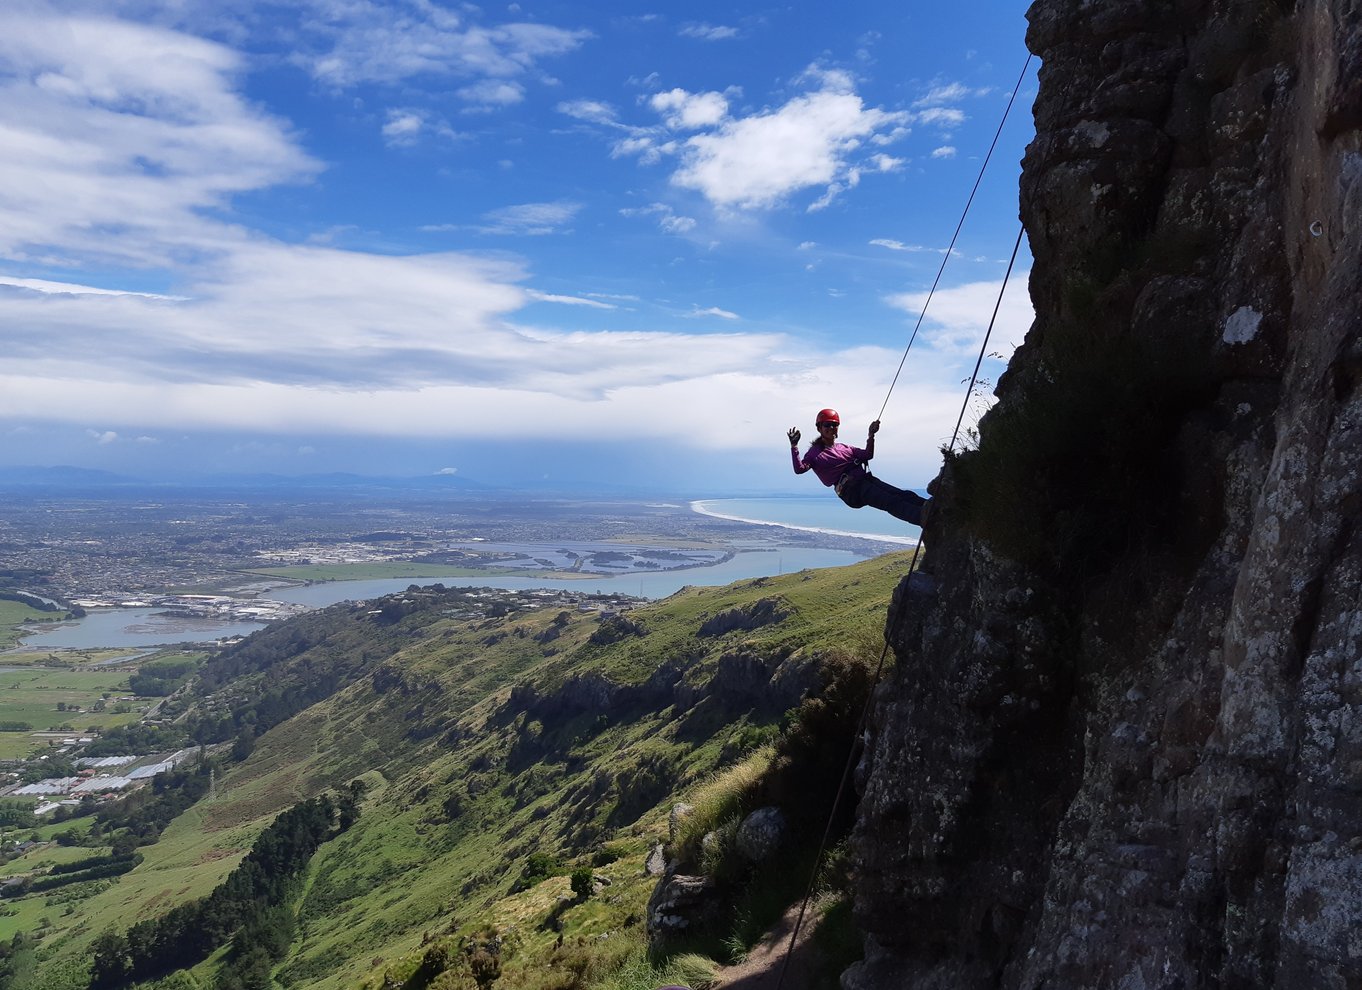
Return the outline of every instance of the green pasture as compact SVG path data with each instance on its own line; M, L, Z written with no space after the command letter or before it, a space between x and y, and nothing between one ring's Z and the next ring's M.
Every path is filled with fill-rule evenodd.
M0 939L7 940L20 931L33 932L45 916L51 924L41 931L45 944L62 944L64 956L87 958L86 948L100 932L108 928L124 930L140 920L156 917L177 905L208 895L232 870L273 815L226 832L208 832L203 829L203 804L189 810L169 826L157 843L139 849L146 859L137 868L107 884L106 888L80 900L71 916L64 913L68 905L47 903L58 890L0 902ZM57 829L79 827L89 819L81 819L61 824ZM107 850L75 850L87 856ZM2 915L7 907L18 912L13 915ZM54 985L66 985L54 977Z
M0 732L0 760L12 760L23 759L40 747L46 745L45 741L34 739L29 732Z
M36 895L18 899L0 899L0 941L8 942L19 932L32 933L39 928L44 917L55 923L60 917L64 907L48 905L45 898Z
M0 722L18 722L30 724L33 730L18 732L10 731L0 732L0 759L19 758L48 745L48 740L33 737L30 732L67 731L78 733L100 730L137 721L140 717L139 711L115 712L116 698L128 696L128 673L117 669L94 670L33 666L0 671ZM93 706L105 699L106 711L93 711ZM70 730L60 730L63 725L71 726ZM64 705L67 710L58 710L58 704Z
M137 666L145 668L150 666L154 669L157 665L175 662L187 661L197 664L206 658L207 653L200 651L166 651L144 657L139 659Z
M103 663L119 658L131 658L144 651L124 648L89 648L52 650L21 647L0 655L0 668L41 666L70 668Z
M24 855L0 866L0 878L36 872L45 873L47 869L55 865L71 863L108 853L108 847L63 846L51 844L29 851ZM30 830L21 830L21 835L27 835ZM62 823L62 827L71 827L66 823Z
M51 841L57 833L73 829L81 833L87 832L94 821L94 816L88 816L55 823L49 822L36 826L36 830L43 841ZM33 830L29 829L25 834Z

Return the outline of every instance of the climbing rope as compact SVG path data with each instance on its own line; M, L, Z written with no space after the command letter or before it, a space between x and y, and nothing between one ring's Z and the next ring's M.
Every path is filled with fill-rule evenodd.
M785 978L808 907L811 901L839 808L854 767L857 743L865 734L875 691L879 684L889 649L897 629L897 623L886 637L885 644L871 680L870 688L863 707L815 861L783 962L776 990L782 990ZM954 452L965 413L977 379L1025 230L1024 225L1019 232L984 338L948 450ZM919 538L907 571L910 577L916 569L922 546Z
M839 808L854 768L858 742L864 738L874 695L880 681L889 649L897 631L896 623L886 636L883 650L876 666L839 784L783 961L776 990L783 990L785 980L823 862ZM1032 58L1029 54L1026 62L1011 95L1004 113L946 252L890 386L878 418L882 416L946 265L953 252L954 246ZM963 420L980 371L1025 230L1023 225L1017 237L981 347L947 452L955 450ZM916 569L923 544L919 538L907 571L910 577Z
M1005 110L975 181L937 273L921 310L885 397L878 419L882 419L890 397L917 336L927 309L938 286L945 268L954 252L955 245L992 156L1033 57L1029 53L1007 104Z
M1001 304L1025 230L1024 226L1021 226L1011 255L1003 281L979 354L966 390L965 398L947 450L948 454L954 452L964 417L974 390Z

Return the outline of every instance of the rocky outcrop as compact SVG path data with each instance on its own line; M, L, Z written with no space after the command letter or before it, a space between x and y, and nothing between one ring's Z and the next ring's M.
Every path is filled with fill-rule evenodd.
M792 613L784 602L776 598L764 598L741 607L726 610L711 617L701 624L698 636L707 637L723 635L735 631L750 631L768 625L780 623Z
M593 632L589 638L589 643L602 646L611 644L632 637L645 637L649 632L641 623L624 615L615 615L604 618L597 630Z
M710 666L701 665L699 657L690 663L670 661L660 663L643 683L618 683L596 669L569 675L558 685L547 687L527 680L514 686L498 717L508 722L521 713L546 722L557 722L588 712L614 717L634 707L662 708L671 705L681 713L705 704L710 711L737 711L744 708L778 715L799 703L806 693L817 690L823 678L819 658L791 653L788 648L764 653L744 644L720 653Z
M709 921L716 907L713 895L715 884L709 877L675 874L667 877L657 885L650 899L646 912L646 924L650 940L662 943L693 928L701 927Z
M1028 44L1042 59L1034 139L1024 162L1020 204L1035 261L1030 284L1038 318L999 388L1000 401L981 424L978 450L949 459L937 481L922 571L899 587L886 631L899 661L877 694L853 848L858 870L856 916L866 935L866 958L842 977L846 989L1362 987L1362 485L1362 8L1353 0L1216 4L1194 0L1039 0L1030 10Z

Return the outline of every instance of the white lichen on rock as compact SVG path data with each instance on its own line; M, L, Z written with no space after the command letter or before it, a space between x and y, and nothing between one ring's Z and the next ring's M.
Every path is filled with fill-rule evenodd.
M1225 321L1222 337L1225 343L1232 344L1242 344L1250 342L1256 337L1262 321L1262 314L1248 306L1243 306L1235 310Z

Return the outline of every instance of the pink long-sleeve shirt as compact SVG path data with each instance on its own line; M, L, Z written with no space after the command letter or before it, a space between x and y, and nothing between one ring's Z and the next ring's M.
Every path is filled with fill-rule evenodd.
M856 466L856 462L869 461L873 456L873 440L868 448L857 448L838 442L828 446L817 443L812 444L801 459L796 448L791 449L794 472L800 475L812 469L825 486L834 487L848 470L862 470Z

